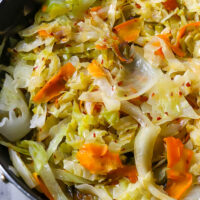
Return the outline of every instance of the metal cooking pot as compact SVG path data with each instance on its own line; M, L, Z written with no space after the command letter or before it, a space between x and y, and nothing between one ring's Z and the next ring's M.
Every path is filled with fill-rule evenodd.
M34 0L0 0L0 33L1 35L6 33L8 35L13 34L13 28L17 25L19 24L24 26L28 26L32 23L33 19L33 17L38 8L38 6L35 2ZM44 195L40 193L35 189L30 189L21 178L16 176L9 168L12 164L10 160L7 148L4 147L0 145L0 178L5 182L9 182L14 185L20 190L28 197L32 200L47 200L47 199ZM2 58L3 58L0 63L8 63L6 62L5 61L5 57L3 54ZM27 10L25 14L25 9Z
M12 164L10 160L7 148L0 146L0 171L1 179L5 182L9 182L14 185L20 190L28 197L32 200L47 200L47 199L44 195L40 193L36 190L35 189L31 189L26 185L22 179L18 177L10 170L9 171L9 166L13 165Z

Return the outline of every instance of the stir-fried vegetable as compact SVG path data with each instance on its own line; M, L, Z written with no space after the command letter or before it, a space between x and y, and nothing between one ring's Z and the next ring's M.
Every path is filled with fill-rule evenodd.
M139 37L140 31L140 20L139 18L135 18L135 19L130 20L116 26L114 28L121 39L127 42L133 42Z
M195 193L200 173L200 69L200 17L199 4L198 0L131 0L127 1L119 0L46 0L37 13L33 25L19 32L20 39L17 44L12 38L7 37L2 40L0 47L0 54L10 55L10 66L0 65L1 78L0 107L0 144L9 148L11 161L16 170L30 188L35 188L49 199L54 200L78 199L123 200L158 199L162 200L183 199L194 199L200 197ZM8 53L2 48L9 43Z
M39 186L42 192L51 200L53 200L54 199L49 192L47 188L43 182L38 176L37 173L33 173L33 176L35 180Z
M167 1L163 2L164 7L169 11L171 11L177 8L178 6L177 0L165 0Z
M75 70L74 66L70 63L68 63L62 67L59 72L46 83L44 87L40 90L39 91L33 99L34 102L38 103L42 103L47 102L53 98L59 95L61 91L63 91L65 88L65 82L72 76L75 71Z
M102 68L101 67L97 62L96 60L93 60L92 63L91 62L88 66L88 70L91 75L95 77L101 77L105 76L105 73L104 73Z
M93 173L100 174L105 174L113 170L115 170L123 166L122 165L122 164L119 157L119 154L110 152L108 149L107 145L89 144L85 144L79 151L77 155L77 159L79 160L81 165L82 165L87 169Z
M169 137L164 139L166 143L167 147L167 159L168 163L167 168L168 166L167 175L168 181L166 190L170 196L174 197L176 199L180 199L180 198L184 193L192 184L192 174L189 173L189 169L191 162L193 154L193 151L186 148L184 146L180 140L173 137Z

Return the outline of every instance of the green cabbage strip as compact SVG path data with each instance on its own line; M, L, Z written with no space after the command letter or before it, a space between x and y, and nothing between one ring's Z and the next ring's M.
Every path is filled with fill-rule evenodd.
M62 181L67 184L71 183L80 184L91 184L94 182L85 179L79 176L77 176L71 173L66 170L58 169L54 169L53 171L56 178L57 179Z
M57 182L54 175L52 170L48 163L48 157L46 152L43 146L40 144L36 142L32 141L23 141L23 143L29 145L29 150L32 158L34 162L35 171L39 174L49 191L55 200L68 200L68 199L63 192L61 188Z

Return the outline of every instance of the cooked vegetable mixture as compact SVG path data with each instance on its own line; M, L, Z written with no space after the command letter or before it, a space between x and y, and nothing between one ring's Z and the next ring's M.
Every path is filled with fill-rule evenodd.
M36 15L34 24L19 33L21 39L15 47L7 49L11 55L10 66L0 66L2 75L0 99L0 144L9 148L10 157L15 170L23 179L30 188L35 188L51 200L83 199L94 200L164 200L183 199L196 200L200 198L200 65L200 4L198 0L47 0Z

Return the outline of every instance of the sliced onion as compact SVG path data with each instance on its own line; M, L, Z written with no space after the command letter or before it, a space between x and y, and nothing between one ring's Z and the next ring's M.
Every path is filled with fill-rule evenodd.
M134 60L131 64L124 65L124 79L121 86L116 85L116 98L120 99L121 100L127 100L135 98L143 94L152 88L158 80L160 76L160 70L154 68L145 60L143 56L140 48L132 47L132 53L134 56ZM122 94L119 93L122 91Z
M79 100L90 102L103 102L102 98L101 93L100 91L96 91L94 92L84 92L80 95Z
M36 187L37 184L36 183L34 178L31 173L22 160L18 154L18 153L13 150L9 149L9 153L11 161L12 161L13 165L19 174L23 179L28 186L32 189L32 188Z
M161 130L159 126L156 126L152 124L150 120L146 117L138 107L124 100L121 104L121 110L126 113L128 114L135 119L141 124L141 127L135 139L134 148L134 150L135 162L138 173L138 179L142 181L144 181L149 173L152 174L152 161L154 146L157 138ZM174 199L170 197L166 194L155 184L153 180L153 175L152 177L152 182L147 184L148 189L153 195L159 199L166 200L171 200Z
M112 85L110 84L106 78L97 78L99 79L95 79L94 84L98 86L101 92L101 96L107 110L111 111L112 110L119 110L120 108L120 101L117 99L116 99Z
M48 163L46 164L45 164L40 173L40 175L42 179L52 196L53 196L54 200L68 200L68 199L63 192L61 188L57 182L55 178L51 168L50 167Z
M134 152L137 170L138 170L138 175L141 177L145 177L146 174L151 171L152 160L154 145L158 135L160 131L160 127L151 125L153 126L150 126L141 128L135 139Z
M132 104L127 101L122 101L121 104L121 111L122 111L128 114L137 121L139 122L142 127L151 126L152 124L150 120L145 116L139 108L139 107L136 106Z

